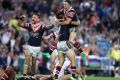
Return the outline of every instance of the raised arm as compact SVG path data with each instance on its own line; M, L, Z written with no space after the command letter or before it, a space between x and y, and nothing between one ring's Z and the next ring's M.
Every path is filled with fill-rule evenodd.
M53 28L54 26L54 21L50 21L50 24L48 25L44 25L43 23L43 29L48 30Z
M77 26L81 25L80 24L80 20L79 19L76 21L72 21L71 24Z
M52 32L52 33L48 35L43 37L43 39L45 39L46 40L51 38L52 37L57 38L59 35L58 31L54 31L56 32Z
M61 19L58 19L58 24L61 25L66 25L71 24L69 23L73 20L72 19L68 17L67 19L66 17L66 20L61 21Z

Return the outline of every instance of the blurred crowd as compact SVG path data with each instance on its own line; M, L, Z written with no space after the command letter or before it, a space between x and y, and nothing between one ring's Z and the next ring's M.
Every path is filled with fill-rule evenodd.
M117 2L114 2L117 0L72 0L73 2L73 4L72 4L75 9L77 13L81 23L77 30L78 37L77 39L82 45L82 47L85 47L89 49L90 51L90 55L93 55L107 59L110 58L115 60L120 67L120 64L120 18L119 11ZM40 12L42 16L41 15L41 20L45 22L47 24L49 24L49 20L53 18L58 10L62 8L62 0L0 0L0 66L4 67L8 65L12 65L17 70L19 70L19 59L21 56L24 57L23 46L24 45L25 45L29 37L29 35L27 31L21 28L20 27L18 24L18 20L19 16L23 14L27 16L28 17L27 20L30 21L31 21L30 17L33 12ZM39 65L44 64L43 66L47 65L48 64L43 62L45 61L48 61L50 59L41 60L41 56L39 56ZM55 28L50 31L54 31L57 29L56 25ZM117 58L113 56L119 52L119 54L117 54ZM46 48L44 52L46 53L47 52Z

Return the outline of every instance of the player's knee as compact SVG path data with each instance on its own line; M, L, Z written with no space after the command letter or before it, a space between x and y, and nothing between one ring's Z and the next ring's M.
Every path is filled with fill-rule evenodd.
M55 65L55 61L51 61L51 65Z
M60 60L62 61L59 61L59 66L63 66L64 62L64 60Z

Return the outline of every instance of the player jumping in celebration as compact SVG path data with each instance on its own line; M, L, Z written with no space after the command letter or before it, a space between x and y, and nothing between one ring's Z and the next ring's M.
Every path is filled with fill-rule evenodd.
M77 30L76 29L80 24L80 22L76 12L72 7L71 5L71 1L69 0L64 0L64 5L63 6L64 8L59 11L58 12L56 16L58 20L59 19L60 22L62 22L64 21L64 23L61 23L64 24L65 22L65 24L69 24L70 32L69 40L68 43L73 45L75 48L79 50L79 51L84 57L86 60L86 55L83 50L82 51L81 44L80 43L76 41L77 34L76 33Z
M72 21L76 21L78 20L77 15L75 12L75 10L71 7L70 3L71 5L71 1L70 0L66 0L63 2L63 6L64 8L60 11L63 11L64 15L63 19L58 19L58 23L61 27L60 26L59 36L60 34L59 39L59 41L57 45L57 49L59 54L58 53L59 64L56 69L57 69L55 76L56 80L57 79L62 66L64 62L65 56L67 56L71 62L71 68L72 78L75 79L76 79L77 76L76 65L75 53L73 49L72 48L72 44L71 46L68 42L70 38L71 28L71 23Z
M23 75L28 75L30 69L29 68L31 64L31 66L32 72L31 70L32 74L30 75L34 75L35 74L36 66L36 60L35 59L37 55L40 51L41 41L42 41L42 37L45 31L51 29L53 27L53 23L51 20L50 25L46 25L42 22L40 21L40 17L41 17L39 13L34 13L32 16L32 22L30 23L25 23L24 20L25 17L23 16L20 17L20 26L21 26L29 31L30 37L28 41L28 43L25 48L25 57L24 70Z

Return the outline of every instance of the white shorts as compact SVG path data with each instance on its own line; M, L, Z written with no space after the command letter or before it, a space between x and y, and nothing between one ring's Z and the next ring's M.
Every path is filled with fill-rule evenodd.
M55 50L51 53L53 54L57 56L58 56L58 50L57 49L53 49Z
M66 54L68 51L72 49L71 45L69 45L65 42L67 41L61 41L57 43L57 47L58 53L62 53Z
M65 60L60 72L58 76L59 79L61 77L64 76L64 73L66 69L70 66L71 62L68 58L65 58ZM55 68L53 72L53 75L55 75L56 71L56 67L58 66L59 62L60 61L58 61L55 66Z
M40 47L36 47L28 45L26 45L26 49L28 49L28 50L32 55L33 57L37 57L37 56L40 52Z

